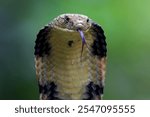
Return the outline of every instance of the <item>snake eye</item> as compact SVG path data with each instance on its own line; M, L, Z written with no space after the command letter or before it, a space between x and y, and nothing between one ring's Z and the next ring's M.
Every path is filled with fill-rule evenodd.
M67 24L70 20L71 19L67 16L65 16L65 21Z
M89 22L89 19L87 19L87 22Z

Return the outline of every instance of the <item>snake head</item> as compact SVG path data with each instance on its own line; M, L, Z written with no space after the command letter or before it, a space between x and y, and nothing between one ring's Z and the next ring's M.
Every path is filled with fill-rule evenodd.
M53 26L57 28L60 28L61 30L76 31L79 29L83 31L86 31L90 28L91 24L90 20L87 16L83 15L73 14L63 14L59 16L52 21L53 22Z

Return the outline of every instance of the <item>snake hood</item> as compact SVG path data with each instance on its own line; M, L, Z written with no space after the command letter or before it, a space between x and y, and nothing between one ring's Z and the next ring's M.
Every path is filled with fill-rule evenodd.
M106 59L106 54L107 50L106 45L106 40L103 29L96 23L84 15L76 14L62 14L54 19L51 23L40 30L37 36L35 43L35 59L36 75L38 82L39 87L40 99L102 99L103 94L105 77Z

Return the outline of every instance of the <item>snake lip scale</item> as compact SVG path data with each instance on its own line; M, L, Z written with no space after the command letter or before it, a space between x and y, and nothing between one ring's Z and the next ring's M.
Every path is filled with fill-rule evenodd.
M104 91L106 64L106 59L107 49L106 38L103 30L100 25L99 25L86 16L79 14L62 14L52 20L49 24L39 31L35 43L34 51L35 59L36 77L38 82L39 90L40 96L39 94L40 99L47 100L59 100L57 99L64 100L97 100L102 99Z

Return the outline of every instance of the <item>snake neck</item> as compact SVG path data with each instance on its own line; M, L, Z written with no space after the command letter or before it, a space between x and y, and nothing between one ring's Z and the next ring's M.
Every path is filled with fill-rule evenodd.
M89 51L85 46L83 49L82 58L81 55L82 41L80 36L78 32L66 32L57 31L57 35L56 33L53 33L53 34L50 41L51 47L51 55L49 58L49 62L51 67L49 67L49 72L51 73L49 77L57 84L58 88L59 96L64 97L64 99L81 99L86 89L85 88L88 83L89 83L90 78L89 69L90 71L89 55Z

